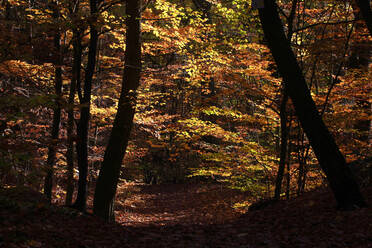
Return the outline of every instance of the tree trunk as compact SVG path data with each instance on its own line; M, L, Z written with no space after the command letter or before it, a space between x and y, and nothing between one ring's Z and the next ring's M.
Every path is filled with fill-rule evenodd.
M330 186L336 199L339 208L346 209L352 209L356 206L365 208L366 204L350 169L346 164L345 160L334 140L324 123L320 115L312 98L304 77L284 32L275 1L271 0L264 0L264 7L259 9L259 16L267 42L278 68L279 72L282 76L294 105L297 116L308 138L322 169L327 177Z
M283 86L282 97L282 101L280 107L280 124L281 136L280 143L281 141L280 148L280 158L278 171L276 179L276 184L274 196L274 199L279 200L280 198L281 191L285 168L286 161L286 157L288 145L289 134L290 130L287 126L287 112L288 94L287 89ZM297 6L298 0L293 0L290 14L288 20L288 31L287 36L290 43L293 33L293 24L296 12L296 8ZM288 152L288 157L290 154ZM288 159L289 162L289 156Z
M80 118L79 122L77 126L77 134L78 138L76 148L77 149L78 163L79 174L77 198L74 204L75 208L81 211L86 211L87 187L88 163L88 135L90 115L91 94L92 80L95 69L96 58L98 37L98 32L96 28L97 16L97 0L90 0L90 14L92 18L90 21L90 37L88 55L88 60L85 74L84 87L84 94L80 101L81 107L80 114Z
M287 124L287 115L286 108L288 100L288 95L285 88L284 90L283 88L283 97L280 108L280 123L281 135L280 154L280 158L278 171L276 179L276 185L275 190L274 199L279 200L280 198L281 191L283 178L284 174L286 158L287 150L288 133Z
M286 167L286 174L285 172L286 178L286 199L289 200L290 198L290 188L291 176L290 172L291 162L291 154L293 147L292 140L291 142L290 135L292 123L292 115L291 113L288 123L288 135L287 154L285 163Z
M73 31L73 59L72 78L70 84L70 89L68 103L68 108L67 139L68 140L66 156L67 166L67 179L66 196L66 200L65 205L72 205L72 200L74 188L74 142L73 136L74 124L74 101L76 90L76 86L81 84L80 83L81 60L82 52L80 32L76 28Z
M372 12L370 4L370 0L356 0L357 5L358 5L361 12L363 18L369 31L371 37L372 35Z
M126 0L126 18L127 32L126 39L125 62L121 94L119 99L118 108L109 140L101 167L100 173L97 181L94 199L94 214L108 221L114 221L114 201L122 163L128 143L129 137L133 123L133 119L135 111L136 91L139 85L141 66L140 20L140 0Z
M370 53L371 55L372 46L371 42L357 39L350 46L351 53L348 60L348 67L354 69L360 69L364 72L368 74L369 64L371 59ZM371 120L359 120L354 124L354 128L358 131L358 139L364 142L368 145L369 139L369 135ZM365 114L370 114L371 104L368 100L368 95L366 98L357 100L356 105L361 108ZM353 11L356 19L362 19L363 17L362 13L358 5L354 2L352 2ZM362 33L364 28L363 23L355 23L355 33Z
M60 125L61 115L61 105L62 87L61 50L60 40L61 36L58 27L55 31L54 41L55 57L55 93L55 103L53 111L53 118L51 134L51 142L48 147L47 170L47 174L45 178L44 185L44 192L49 202L51 202L52 196L54 165L56 161L56 146L58 141ZM53 16L56 20L59 16L59 14L57 10L57 6L55 6L53 12Z
M298 141L297 148L298 146L297 157L299 166L298 167L297 189L297 195L301 195L304 191L306 182L307 172L307 166L308 168L307 162L309 147L304 144L304 138L305 140L304 133L300 132L298 136ZM300 128L299 131L301 131Z

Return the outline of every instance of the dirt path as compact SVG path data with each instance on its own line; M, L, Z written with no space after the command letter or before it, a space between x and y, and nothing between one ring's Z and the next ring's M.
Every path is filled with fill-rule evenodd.
M172 185L152 186L136 184L127 184L121 187L118 195L117 216L118 223L110 224L90 215L85 215L71 209L58 206L50 206L43 201L43 197L39 192L17 188L0 190L0 248L61 248L144 248L169 247L180 248L186 247L195 248L237 247L244 248L256 248L260 247L273 248L289 247L320 248L372 248L372 207L345 212L335 211L335 202L331 194L326 190L307 193L296 199L280 202L258 211L250 211L241 216L239 211L231 207L235 203L245 198L243 194L215 185ZM369 204L372 204L372 188L364 189L364 194Z
M247 195L238 191L226 188L216 184L179 184L157 185L131 184L126 184L121 187L117 196L116 217L118 222L125 225L134 225L134 226L151 224L156 225L183 224L211 224L222 223L233 220L242 214L242 209L234 208L235 203L242 202L247 199Z

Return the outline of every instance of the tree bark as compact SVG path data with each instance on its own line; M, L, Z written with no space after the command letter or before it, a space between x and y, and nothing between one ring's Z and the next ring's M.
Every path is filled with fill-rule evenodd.
M344 209L352 209L356 206L365 208L366 204L350 169L346 164L345 160L328 129L325 125L321 117L311 96L310 91L287 38L284 32L275 1L271 0L264 0L264 7L259 9L259 16L267 42L276 63L279 71L285 83L295 108L296 114L308 138L321 167L328 179L329 185L333 192L339 208Z
M80 32L76 29L73 29L73 59L72 78L70 84L70 89L68 103L68 107L67 114L68 112L67 135L67 142L68 140L66 156L67 166L67 179L66 196L66 200L65 204L69 206L72 204L72 200L74 188L74 141L73 135L74 129L74 100L76 92L76 86L80 84L80 80L81 62L82 52Z
M53 118L51 134L51 142L48 147L47 170L47 174L45 178L44 185L44 193L50 203L52 199L53 178L54 170L54 165L56 161L56 147L58 140L60 127L61 113L61 108L62 86L62 72L61 65L62 67L61 54L61 48L60 39L61 37L59 27L55 31L54 41L55 57L55 80L55 103L53 111ZM59 14L57 8L57 6L53 6L53 17L56 21L59 17Z
M287 124L287 115L286 108L288 100L288 95L285 88L284 90L283 88L283 96L280 108L280 125L281 135L280 154L280 158L278 171L276 179L275 191L274 195L274 199L279 200L280 198L281 191L284 174L286 158L287 150L288 133Z
M88 163L88 135L90 115L91 93L93 75L94 75L96 59L97 48L98 38L98 32L96 28L97 16L97 11L98 0L90 0L90 12L91 18L89 27L90 31L90 37L88 55L88 60L85 74L84 87L84 94L80 100L81 107L80 114L80 119L77 126L77 134L78 138L76 147L78 159L79 178L78 183L78 189L77 198L74 204L75 208L81 211L86 211L87 187Z
M348 67L354 69L361 69L364 73L368 73L369 64L371 60L370 56L372 48L372 44L368 41L362 41L358 39L353 41L350 46L351 53L348 60ZM371 120L358 120L354 126L358 131L358 139L368 144L369 140L369 135ZM370 113L371 104L368 100L367 95L365 99L361 99L356 101L356 105L362 108L363 112L367 114ZM354 15L356 19L362 19L363 17L362 12L354 0L352 4ZM364 28L363 23L355 23L355 33L362 33Z
M280 124L281 136L280 143L281 141L280 148L280 158L277 176L276 179L276 183L274 195L274 199L279 200L281 192L282 187L282 183L284 175L286 161L286 157L288 145L289 134L290 130L287 126L287 112L288 94L287 89L283 86L282 95L282 101L280 107ZM288 32L287 34L288 40L290 43L293 33L293 25L296 13L296 9L298 0L293 0L292 3L291 11L288 18ZM288 157L290 154L288 152ZM288 160L289 162L289 157Z
M306 181L308 165L307 164L308 152L310 147L306 146L304 142L305 136L305 134L299 129L300 133L299 131L297 142L297 148L298 146L297 153L297 157L299 166L298 167L297 189L297 195L301 195L304 192Z
M359 8L362 15L363 19L365 22L370 34L371 37L372 35L372 12L370 4L370 0L356 0L356 2Z
M126 40L125 61L121 93L118 105L118 109L105 153L100 172L97 182L94 199L94 214L108 221L114 221L114 201L122 163L128 143L129 137L133 123L133 118L135 113L136 91L139 85L141 66L141 53L140 30L140 0L126 0L126 19L127 31Z

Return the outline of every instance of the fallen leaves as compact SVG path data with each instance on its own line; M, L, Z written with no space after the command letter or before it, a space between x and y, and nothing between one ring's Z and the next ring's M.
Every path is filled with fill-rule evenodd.
M26 208L13 207L18 204L30 203L35 199L43 198L39 193L28 190L3 189L0 193L1 198L0 207L0 247L26 248L33 247L84 247L88 248L101 247L244 247L254 248L259 247L342 247L365 248L372 247L372 212L370 207L350 212L335 211L335 203L330 193L325 190L309 192L298 198L290 201L281 201L258 211L248 212L241 216L232 206L236 200L245 198L236 191L213 185L187 184L169 185L152 185L133 184L120 187L121 193L128 191L125 198L117 202L117 224L107 224L89 215L66 214L71 210L62 207L50 206L38 208L38 202ZM370 188L364 191L368 202L372 201L372 190ZM13 204L3 204L5 199L13 199Z

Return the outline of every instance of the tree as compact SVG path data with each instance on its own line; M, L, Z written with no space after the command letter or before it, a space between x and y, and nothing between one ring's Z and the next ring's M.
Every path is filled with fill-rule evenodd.
M276 63L279 71L288 90L288 93L293 102L297 116L308 138L322 169L327 177L330 186L333 192L340 209L353 209L355 206L360 207L365 207L366 203L352 174L350 169L346 164L346 162L332 136L325 125L320 115L312 98L304 77L291 48L289 40L286 38L275 1L265 0L264 5L259 7L259 17L268 45Z
M288 139L290 130L288 130L287 123L288 122L287 113L288 93L286 88L283 84L282 94L281 92L282 98L280 105L280 135L281 133L280 142L279 165L275 185L274 199L279 200L280 198L282 182L284 174L286 160L287 158L287 153ZM287 35L289 41L293 34L293 24L296 12L297 4L297 0L292 1L292 6L290 14L288 18L288 31ZM289 175L289 171L287 171L287 175ZM289 180L287 180L287 184L289 184Z
M129 137L133 123L133 119L135 111L136 95L136 91L139 85L141 66L141 53L140 30L140 0L126 0L126 26L127 30L126 37L126 44L124 70L123 75L122 88L119 100L117 112L106 149L100 172L97 181L94 198L94 214L108 221L114 221L114 200L122 163L128 143Z
M360 11L369 31L369 32L372 37L372 12L369 0L356 0L357 3L359 7Z
M61 46L60 42L61 36L58 26L55 31L54 37L54 41L55 63L54 62L55 70L54 77L55 85L55 105L53 109L53 118L51 134L51 142L48 149L47 168L47 174L45 178L44 187L44 193L49 201L50 202L52 198L53 178L53 169L56 159L56 147L58 140L60 127L61 117L61 108L62 86L62 67ZM53 12L53 19L58 23L59 16L59 12L58 8L57 3L53 2L52 4Z
M274 197L276 200L280 200L281 188L284 175L285 166L287 155L286 157L287 153L288 133L289 131L287 127L287 110L288 94L286 89L283 89L282 96L282 98L280 108L280 125L281 135L280 140L281 138L280 149L280 156L279 154L280 159L279 164L276 180Z
M85 212L86 207L87 189L88 163L88 135L90 115L91 93L93 76L95 71L98 37L97 23L98 7L100 0L90 0L90 15L91 19L89 23L90 36L88 52L88 60L85 72L84 89L84 94L81 93L81 86L77 84L81 108L80 111L80 119L77 126L77 132L78 138L76 147L78 158L79 179L78 184L78 191L77 198L74 204L75 208Z
M81 76L81 65L82 53L81 34L80 27L74 25L72 30L73 34L72 40L73 52L73 56L72 75L71 79L69 92L67 112L68 116L67 125L67 149L66 153L67 173L66 201L66 205L71 205L74 188L73 182L74 168L74 141L73 137L74 125L74 104L76 92L76 87L80 86ZM69 10L73 20L78 14L79 6L79 0L70 6L69 5Z

